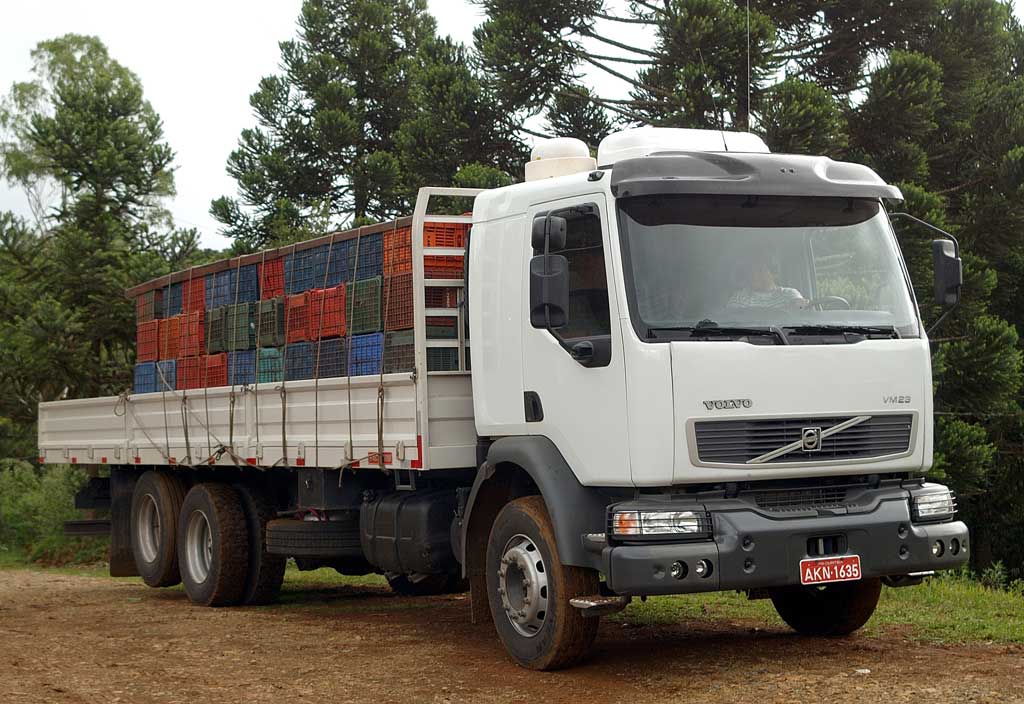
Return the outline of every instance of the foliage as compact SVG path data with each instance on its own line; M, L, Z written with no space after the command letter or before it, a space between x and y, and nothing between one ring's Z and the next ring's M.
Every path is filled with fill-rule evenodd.
M87 481L86 475L79 469L66 466L61 466L39 471L26 462L0 460L0 548L25 554L29 559L53 562L92 562L105 559L106 547L104 541L69 540L63 536L63 522L79 517L74 505L74 495Z
M238 181L238 198L222 197L212 202L211 211L240 252L292 241L308 233L348 223L357 224L406 213L419 186L449 182L462 165L477 162L509 172L523 160L522 149L510 131L503 128L496 104L470 69L464 47L434 36L435 23L425 10L425 0L306 0L301 8L298 39L281 43L283 74L264 78L250 100L258 126L243 130L238 147L228 159L228 173Z

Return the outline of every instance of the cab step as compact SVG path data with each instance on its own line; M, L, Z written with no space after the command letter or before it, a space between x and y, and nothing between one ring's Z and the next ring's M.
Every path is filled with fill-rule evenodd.
M570 605L581 611L584 617L594 617L608 615L624 610L632 600L630 596L609 596L597 594L589 596L577 597L570 600Z

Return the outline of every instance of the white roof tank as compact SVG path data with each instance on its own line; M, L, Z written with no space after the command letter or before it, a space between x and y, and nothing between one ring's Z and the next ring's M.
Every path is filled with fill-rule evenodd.
M661 152L729 152L770 153L768 147L760 137L748 132L675 128L661 128L646 126L612 133L599 144L597 163L602 167L610 166L620 160L645 156Z
M525 181L532 181L568 175L576 173L594 171L597 167L597 161L591 157L589 149L585 143L578 139L561 137L539 141L531 152L531 160L525 165Z

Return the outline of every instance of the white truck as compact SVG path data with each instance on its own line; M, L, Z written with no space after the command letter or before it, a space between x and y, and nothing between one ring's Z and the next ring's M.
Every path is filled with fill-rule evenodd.
M401 594L428 594L469 587L474 620L492 622L509 655L527 668L551 669L577 662L594 642L600 616L625 608L632 597L728 590L772 600L782 618L799 633L847 635L865 624L876 607L882 585L907 586L968 559L969 537L948 488L923 480L933 453L930 348L885 204L902 194L864 166L817 157L772 154L754 134L640 127L605 138L595 161L582 143L561 138L537 145L523 183L484 192L439 188L421 190L413 217L377 229L412 223L416 367L410 372L40 403L40 461L108 466L110 479L93 479L79 504L111 509L112 575L138 574L156 588L182 582L191 601L205 605L260 604L275 597L289 556L302 568L329 565L344 573L383 573ZM423 223L467 218L431 214L430 199L474 197L464 279L427 279L423 258L454 254L452 249L423 247ZM933 243L936 297L947 306L957 302L962 281L958 245L948 236ZM426 289L459 286L457 340L429 340L428 320L454 311L425 307ZM429 371L428 350L439 345L459 348L458 371Z

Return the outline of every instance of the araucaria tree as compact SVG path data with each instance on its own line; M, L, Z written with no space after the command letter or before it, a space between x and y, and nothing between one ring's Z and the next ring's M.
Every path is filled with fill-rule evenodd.
M0 456L34 456L31 433L39 400L117 393L128 387L134 355L133 308L123 295L126 288L178 265L196 250L196 232L175 230L161 202L174 193L171 149L164 139L161 119L144 97L138 77L110 57L105 46L95 37L69 35L40 43L33 52L33 79L15 84L0 106L0 171L10 184L23 188L33 209L31 224L8 213L0 213L0 384L6 391L0 398Z
M477 165L470 173L518 168L522 150L516 137L503 126L497 106L468 64L465 49L435 35L435 21L426 11L426 0L306 0L301 8L298 39L281 43L282 74L264 78L250 100L258 125L242 132L238 147L230 156L227 169L238 182L238 198L221 197L210 208L240 251L290 241L327 228L388 217L408 210L416 188L427 183L450 182L462 166Z

